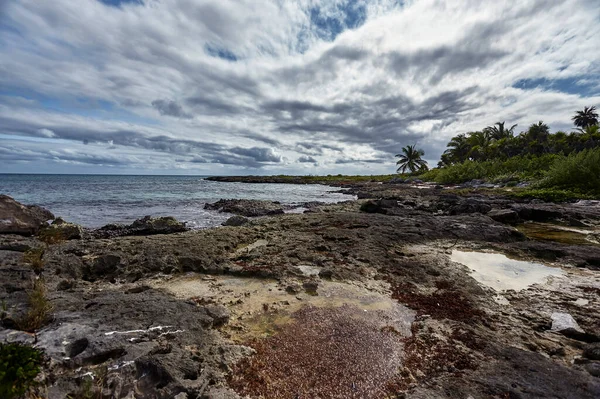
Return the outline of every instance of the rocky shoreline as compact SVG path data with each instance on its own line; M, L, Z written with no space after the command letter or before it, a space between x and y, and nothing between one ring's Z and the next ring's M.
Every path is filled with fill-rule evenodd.
M351 182L341 185L360 199L338 204L306 204L303 214L288 214L279 203L223 200L209 207L239 215L224 227L193 231L171 218L143 219L128 226L109 226L89 232L43 211L0 198L0 299L3 304L0 342L24 342L42 348L49 360L39 377L40 396L52 398L316 398L597 398L600 394L600 205L593 203L563 204L520 202L505 197L477 194L455 195L439 188L371 182ZM36 281L44 282L47 299L52 308L44 325L24 333L22 320L31 307L30 295ZM492 264L466 265L453 260L458 253L505 254L524 263L490 276ZM498 291L478 279L478 273L495 281L527 276L528 267L552 269L551 276L537 280L525 288ZM276 176L261 182L276 182Z

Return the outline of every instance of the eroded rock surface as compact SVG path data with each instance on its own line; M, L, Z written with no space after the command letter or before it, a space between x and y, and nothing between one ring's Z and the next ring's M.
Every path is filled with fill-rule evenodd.
M271 215L284 214L284 208L280 203L272 201L239 199L223 199L211 204L209 203L205 204L205 209L213 210L217 210L221 212L225 212L247 217L254 217Z
M46 224L50 220L54 219L54 215L49 211L36 205L24 205L16 201L12 198L6 195L0 195L0 234L9 234L32 235L38 232L40 228Z

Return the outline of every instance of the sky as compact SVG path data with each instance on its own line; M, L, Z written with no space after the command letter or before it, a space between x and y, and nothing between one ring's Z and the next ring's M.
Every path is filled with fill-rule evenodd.
M395 172L395 157L406 144L421 147L431 166L435 166L449 139L459 133L478 130L500 121L518 125L517 132L542 119L553 131L573 129L571 118L576 110L600 103L600 0L458 0L51 0L0 0L0 173L78 173L230 175L241 174L386 174Z

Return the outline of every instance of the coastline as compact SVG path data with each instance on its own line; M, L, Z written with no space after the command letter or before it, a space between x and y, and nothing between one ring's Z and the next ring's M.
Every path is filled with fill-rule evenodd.
M272 204L232 203L243 212L264 209L265 216L244 217L240 225L166 234L155 226L117 236L63 240L46 245L40 236L0 235L0 274L5 283L0 289L0 297L7 304L0 331L0 340L29 342L43 348L52 361L45 384L51 399L78 392L91 380L91 391L108 390L121 396L134 391L147 397L208 398L273 397L347 395L376 398L398 395L417 398L438 397L451 390L461 397L515 396L534 391L547 396L593 398L600 392L593 344L599 340L600 244L593 240L600 224L600 206L516 201L503 196L477 194L457 195L444 190L374 182L356 182L346 185L360 199L337 204L316 204L302 214L270 213ZM498 292L475 280L469 268L450 259L456 251L505 254L520 261L539 263L561 271L561 275L543 279L522 290ZM37 275L23 255L33 248L43 248L41 277L53 308L51 318L32 335L18 331L13 323L27 311L30 283ZM553 330L555 314L569 314L577 325ZM534 238L532 227L542 223L544 228ZM301 380L314 382L299 389ZM556 227L555 236L543 235ZM345 352L351 363L340 360Z

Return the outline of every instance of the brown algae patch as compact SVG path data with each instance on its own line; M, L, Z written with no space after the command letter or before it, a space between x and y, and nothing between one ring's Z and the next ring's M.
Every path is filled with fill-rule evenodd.
M155 286L183 299L192 299L199 303L213 303L225 305L231 313L230 322L221 328L221 333L236 342L253 347L257 353L239 362L230 374L229 383L238 393L257 398L385 398L391 383L397 382L402 363L404 340L411 336L411 327L416 313L391 298L389 287L385 282L371 280L355 284L319 280L315 297L305 292L289 294L286 285L274 280L220 276L189 275L165 281L156 281Z
M280 329L278 333L268 338L249 343L256 351L255 355L238 363L229 377L229 385L240 394L256 398L387 398L387 385L394 381L402 364L402 332L387 324L384 311L368 312L353 305L346 304L340 307L327 307L305 306L292 314L293 321Z
M315 295L311 295L305 292L291 294L286 291L285 286L275 280L225 276L210 276L193 274L164 281L158 281L152 284L156 288L162 289L181 299L192 300L202 304L213 303L226 306L231 314L230 323L223 328L223 332L229 334L234 341L243 342L255 338L263 338L271 335L284 325L291 321L291 314L305 306L337 308L346 305L352 305L361 311L363 316L380 311L388 317L386 323L404 334L409 334L409 326L413 319L413 311L399 304L390 297L389 290L384 282L370 281L362 285L356 285L338 282L320 280Z
M464 265L471 269L471 276L480 283L492 288L497 291L512 290L519 291L525 289L534 284L545 283L549 277L559 277L565 275L561 268L557 268L549 267L539 263L515 260L509 258L502 254L494 253L474 252L470 252L454 250L451 255L451 260Z
M517 229L528 237L534 240L556 242L568 245L600 245L600 231L589 228L579 228L546 223L532 222L528 222L517 226Z

